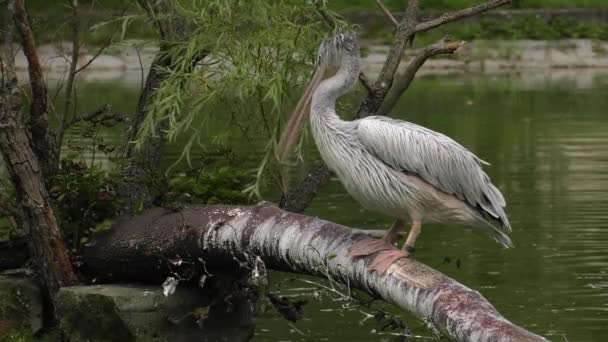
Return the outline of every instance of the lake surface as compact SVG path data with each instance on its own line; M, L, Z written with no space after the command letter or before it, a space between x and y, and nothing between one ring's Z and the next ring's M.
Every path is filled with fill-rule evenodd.
M479 291L508 319L554 341L608 341L608 75L586 71L530 71L519 74L426 76L417 80L401 101L392 116L411 121L449 135L493 165L486 169L494 182L504 193L508 203L507 211L513 227L514 249L503 249L491 239L456 226L442 225L426 225L417 243L417 259ZM336 295L304 280L327 284L317 278L306 278L289 274L273 274L270 289L295 298L308 298L304 319L292 325L271 310L259 318L255 341L361 341L394 340L397 330L382 331L374 319L365 319L371 310L350 307ZM335 178L313 202L307 213L350 226L383 229L392 224L388 218L364 210L344 192ZM95 108L97 104L112 103L117 110L132 112L137 99L138 87L105 82L81 85L79 94L89 94L91 90L101 95L80 99L81 109ZM422 323L407 315L401 315L419 341L434 337ZM257 143L243 142L248 162L254 167L261 157L264 142L260 139ZM98 135L107 141L122 142L125 133L113 130ZM79 128L69 136L76 144L81 140ZM179 148L174 146L167 151L176 159ZM400 313L390 306L380 306L389 312ZM306 170L294 170L293 174L303 174ZM321 294L321 300L314 299L313 294ZM315 156L313 146L309 154Z

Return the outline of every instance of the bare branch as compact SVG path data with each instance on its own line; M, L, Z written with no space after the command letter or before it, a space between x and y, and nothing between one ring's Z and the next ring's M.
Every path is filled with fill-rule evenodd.
M463 41L452 41L448 38L444 38L438 42L428 46L423 49L409 64L403 75L394 83L390 91L385 98L377 112L378 115L386 115L391 111L402 95L406 91L413 80L416 74L428 58L440 54L452 54L459 48L466 43Z
M112 34L107 40L98 50L93 56L90 60L89 60L83 65L76 70L75 69L75 74L77 74L82 71L84 70L100 56L106 48L113 44L112 43L114 34ZM122 11L120 15L121 17L124 16L130 5L129 3Z
M15 0L15 7L14 20L21 39L22 47L28 63L29 79L32 92L32 102L30 110L30 120L31 141L35 153L39 160L42 171L46 175L52 174L55 170L56 150L52 148L54 140L49 139L48 130L48 103L47 88L45 83L33 33L31 27L28 15L25 8L24 0Z
M363 101L357 113L357 117L361 117L369 115L378 109L392 85L393 79L397 69L401 61L406 42L411 38L417 23L418 0L409 0L405 16L402 21L398 24L394 39L378 78L373 87L374 91Z
M414 33L429 31L430 30L445 24L459 20L468 17L473 16L492 9L512 3L512 0L493 0L476 6L464 9L449 13L442 14L442 15L436 18L417 24L414 30Z
M371 85L369 80L366 75L362 72L359 75L359 80L360 82L367 91L368 93L368 95L372 93L373 93L373 86Z
M41 141L46 140L46 135L48 127L47 108L47 89L43 77L42 70L38 54L36 49L36 45L28 16L25 7L24 0L15 0L15 22L22 40L23 50L28 62L28 67L31 87L33 96L31 110L32 122L31 127L34 144L40 146L44 145Z
M88 113L84 113L78 116L76 116L66 125L66 129L80 122L85 122L87 121L92 122L96 122L110 120L122 120L126 117L124 114L112 111L112 107L108 104L105 104L93 111Z
M284 209L291 212L299 213L304 211L317 194L320 189L331 177L332 173L326 165L321 161L319 161L302 181L298 185L291 189L281 197L279 206Z
M439 26L501 6L511 3L511 0L493 0L477 6L446 14L434 19L419 24L416 19L417 1L409 0L405 17L397 27L395 38L377 82L372 86L367 82L363 81L364 77L359 78L368 92L368 96L361 104L356 116L363 117L378 112L384 115L391 110L401 95L410 85L417 71L428 58L436 54L453 52L460 47L461 42L452 42L443 50L435 45L426 49L410 63L405 73L398 82L397 88L392 90L394 77L402 57L403 49L407 41L411 39L415 33L427 31ZM302 212L317 194L321 186L329 180L331 173L324 163L319 162L307 176L300 183L281 198L281 207L294 212ZM393 95L389 96L389 89ZM386 105L382 103L388 101Z
M85 69L91 64L102 54L104 50L112 44L112 40L108 38L108 41L98 49L98 50L93 56L93 57L80 67L76 69L74 73L77 74Z
M387 17L394 25L394 26L398 26L399 24L399 23L391 13L384 5L381 0L375 0L375 1L378 6L384 13Z
M64 110L60 120L60 127L57 136L56 147L57 145L57 158L59 158L64 135L66 129L68 124L68 118L70 114L72 101L72 97L74 93L74 81L77 71L77 65L79 57L80 41L79 35L80 33L80 24L77 0L71 0L70 6L72 11L72 47L69 72L65 90Z

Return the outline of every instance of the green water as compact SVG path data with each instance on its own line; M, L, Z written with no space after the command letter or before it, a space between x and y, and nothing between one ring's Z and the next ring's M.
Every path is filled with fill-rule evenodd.
M508 203L507 209L513 228L512 239L517 247L506 250L491 240L459 227L444 225L426 225L417 244L417 259L478 290L510 320L555 341L605 341L608 337L608 75L574 71L543 75L534 70L519 75L479 75L429 76L418 79L396 109L394 116L412 121L449 135L492 164L488 171L495 184L503 191ZM344 309L344 302L332 300L332 296L325 295L321 301L310 298L303 320L291 325L271 310L259 318L255 341L391 340L391 335L378 335L379 326L371 319L361 323L365 316L358 310ZM385 228L391 223L388 218L364 210L345 193L335 178L313 202L307 213L350 226L370 228ZM126 113L133 110L138 89L114 83L98 83L85 86L79 93L86 94L88 88L101 95L80 100L82 108L108 102ZM283 294L304 297L319 289L293 275L273 274L274 284L290 278L296 280L283 282L280 290ZM259 158L263 144L260 140L241 144L252 167ZM423 337L411 340L425 340L433 335L410 316L403 316L414 333ZM105 140L122 142L123 132L114 131L101 134ZM168 148L168 154L174 159L180 149ZM77 128L72 136L76 143L81 139Z

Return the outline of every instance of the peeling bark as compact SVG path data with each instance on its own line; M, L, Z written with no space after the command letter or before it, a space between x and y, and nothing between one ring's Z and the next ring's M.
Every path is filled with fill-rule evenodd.
M315 218L286 212L271 206L242 207L232 206L209 206L192 208L177 212L158 208L146 211L142 215L120 219L109 233L94 238L91 246L84 249L82 272L90 276L109 281L149 280L159 282L166 277L175 264L174 260L180 260L182 265L189 265L191 274L198 276L208 270L212 272L239 271L239 260L250 260L259 256L269 268L325 277L327 271L334 280L342 281L400 307L427 321L444 334L457 341L543 341L547 340L509 322L479 293L412 259L401 259L395 262L383 276L368 271L369 258L354 260L346 254L354 242L369 238L366 234L354 233L347 227Z

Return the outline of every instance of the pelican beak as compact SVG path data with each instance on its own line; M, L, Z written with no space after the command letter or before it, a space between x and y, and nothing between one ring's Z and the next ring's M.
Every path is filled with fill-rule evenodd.
M293 146L297 141L306 118L310 111L310 105L312 97L312 94L323 78L325 71L326 70L322 62L316 69L302 96L298 102L287 123L281 135L277 148L277 153L279 162L283 162L290 153Z

